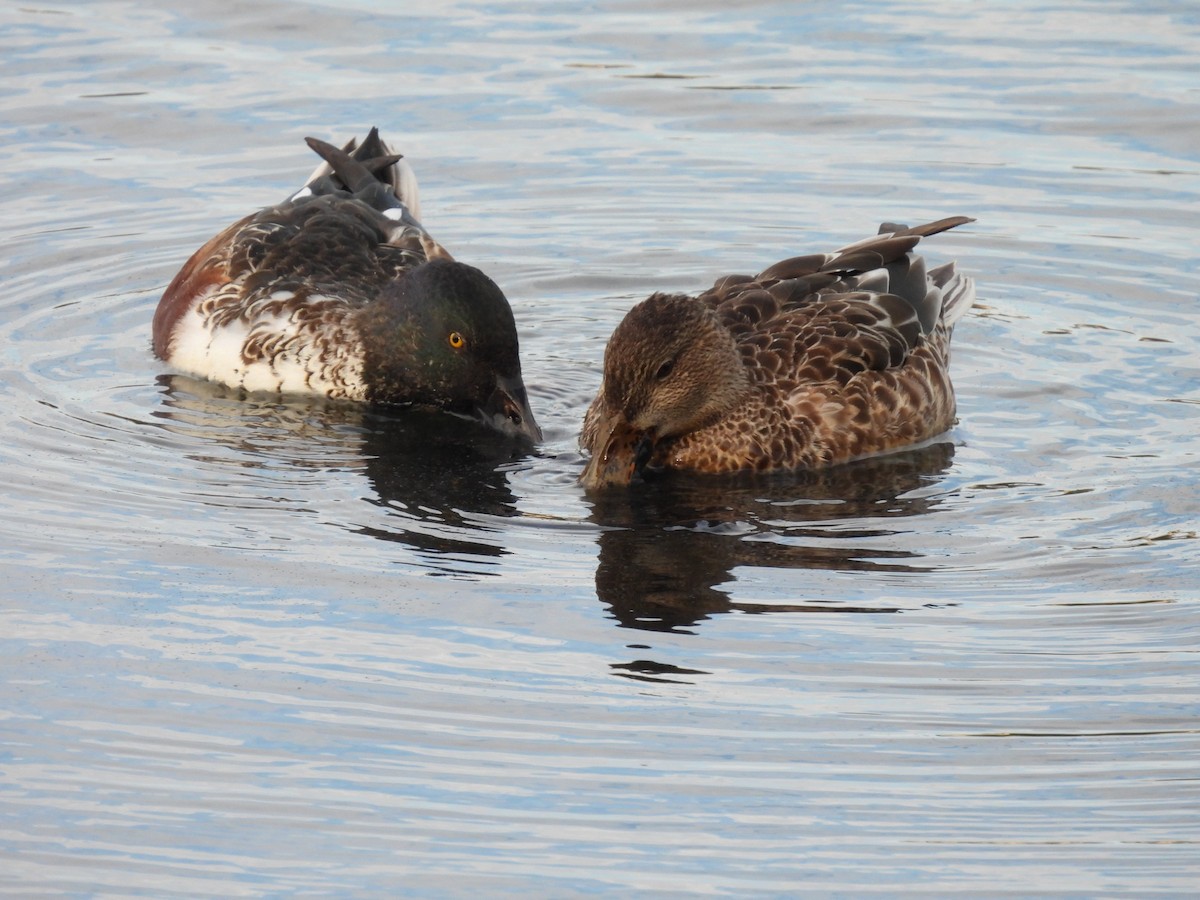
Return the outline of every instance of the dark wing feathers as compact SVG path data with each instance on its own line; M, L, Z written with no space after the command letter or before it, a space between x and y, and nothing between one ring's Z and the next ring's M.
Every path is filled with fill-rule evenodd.
M816 273L822 271L834 256L833 254L811 254L789 258L778 262L764 270L754 279L761 282L796 278Z
M900 226L901 230L896 234L915 235L921 237L928 237L974 221L972 217L956 216L941 219L933 222L907 228Z
M919 243L920 238L916 236L877 236L864 243L847 248L839 252L824 268L828 270L835 270L847 272L863 272L884 266L904 256Z
M196 251L168 286L156 310L152 329L155 353L167 359L176 325L200 296L217 298L214 327L221 325L221 317L236 318L255 303L269 301L274 293L298 295L324 294L354 307L373 300L383 284L405 269L427 260L431 248L443 252L424 232L414 215L418 201L415 179L405 177L399 155L391 154L374 128L360 145L352 139L341 149L312 138L307 142L324 160L302 189L278 205L268 207L229 226Z
M974 220L965 217L954 217L912 227L885 222L879 233L833 253L804 255L782 260L754 276L734 275L724 276L699 297L731 331L755 374L774 379L788 372L798 372L799 381L845 381L859 372L899 366L938 324L942 302L941 288L930 289L924 260L911 252L922 238Z
M389 282L404 270L426 261L427 255L420 228L397 227L397 223L340 188L270 207L244 219L222 233L219 246L204 248L195 256L205 256L214 273L203 283L188 287L188 302L204 287L220 284L237 283L239 300L214 313L219 318L236 318L242 311L278 293L300 297L321 294L353 308L368 305ZM375 180L381 193L388 189Z
M327 170L318 169L304 190L288 201L248 217L227 237L227 272L232 279L242 279L247 302L274 291L329 294L355 307L369 303L382 287L402 271L427 260L430 246L435 247L397 193L400 176L394 165L403 157L390 153L374 127L360 145L352 139L341 149L313 137L305 141L326 162Z
M924 259L919 256L909 254L890 263L885 267L887 274L887 291L904 299L917 314L924 332L929 334L936 325L941 312L941 295L939 291L930 291Z
M367 303L400 271L424 261L425 255L417 235L388 242L390 221L370 215L364 208L345 197L327 196L262 212L262 223L253 222L236 235L230 246L230 273L236 278L247 278L244 290L249 294L279 290L297 290L300 283L310 292L338 296L355 306ZM263 278L250 278L251 273L261 274ZM285 280L278 273L289 273Z

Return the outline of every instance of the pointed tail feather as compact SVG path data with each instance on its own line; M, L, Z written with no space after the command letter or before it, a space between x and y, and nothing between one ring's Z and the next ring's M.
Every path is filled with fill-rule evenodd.
M886 222L880 225L878 234L892 234L898 236L914 235L920 237L926 237L946 231L964 224L975 222L974 218L962 216L954 216L921 225L910 227L894 223Z
M415 219L420 220L420 205L418 183L413 169L400 154L394 154L385 142L380 138L377 127L373 127L354 154L355 158L367 164L383 181L389 184L394 194L409 210ZM386 165L377 170L372 164L387 159Z
M305 186L311 186L320 179L332 176L348 190L357 191L377 180L387 186L390 192L408 211L413 221L419 223L421 214L418 182L412 168L400 154L394 154L380 137L377 128L373 127L360 145L353 137L340 150L332 145L314 138L306 138L310 147L322 157L322 161L305 182ZM365 179L362 169L370 177L371 181Z
M377 177L376 172L385 169L401 157L382 157L378 159L361 160L332 145L314 137L306 137L306 142L330 167L333 173L350 192L356 193L370 187L383 179Z

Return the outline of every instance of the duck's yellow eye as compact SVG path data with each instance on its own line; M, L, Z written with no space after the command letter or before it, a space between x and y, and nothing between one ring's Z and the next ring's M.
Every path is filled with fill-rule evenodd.
M448 338L450 346L455 349L461 349L465 344L465 340L459 332L451 332Z

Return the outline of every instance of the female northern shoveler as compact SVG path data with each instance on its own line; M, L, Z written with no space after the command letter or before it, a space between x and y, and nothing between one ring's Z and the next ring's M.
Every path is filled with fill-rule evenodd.
M911 228L885 223L876 235L831 254L816 254L783 260L755 276L725 276L699 297L656 293L632 309L616 329L605 351L603 383L585 418L579 444L592 454L581 480L589 487L628 483L647 467L711 473L824 467L920 442L947 430L954 423L955 405L948 369L952 326L974 302L974 283L949 263L927 272L922 258L910 252L922 238L974 220L957 216Z
M279 205L270 206L231 225L199 248L170 283L153 318L153 344L156 355L183 371L250 391L297 392L383 404L433 407L480 420L505 433L540 441L541 433L530 410L520 368L518 338L510 306L501 290L480 270L455 261L421 226L415 177L399 155L392 155L374 128L357 149L353 140L342 150L310 137L307 144L324 159L303 188Z

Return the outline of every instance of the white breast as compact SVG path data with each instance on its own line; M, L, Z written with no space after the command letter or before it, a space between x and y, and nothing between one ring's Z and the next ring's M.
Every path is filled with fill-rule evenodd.
M366 391L362 376L362 349L355 332L348 326L345 309L337 301L318 296L307 297L307 307L326 305L324 315L301 318L279 311L292 295L278 292L258 304L247 307L240 316L230 319L219 314L224 299L214 294L200 297L177 322L172 336L170 362L182 371L250 391L315 394L344 399L364 399Z

